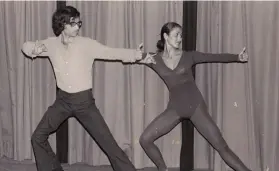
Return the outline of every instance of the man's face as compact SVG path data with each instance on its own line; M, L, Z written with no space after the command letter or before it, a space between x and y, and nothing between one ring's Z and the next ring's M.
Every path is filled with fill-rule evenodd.
M79 17L75 18L72 17L70 20L70 23L65 24L65 27L63 31L65 35L71 37L75 37L77 36L81 26L82 26L82 23Z

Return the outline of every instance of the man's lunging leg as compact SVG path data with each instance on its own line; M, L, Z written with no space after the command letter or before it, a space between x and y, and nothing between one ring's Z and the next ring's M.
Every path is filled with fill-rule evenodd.
M59 126L64 120L68 118L70 114L70 110L63 105L61 100L57 99L56 100L52 106L50 106L44 115L34 132L31 138L31 141L35 157L37 169L39 171L59 171L63 170L59 162L48 141L48 138L50 134L56 131Z
M91 104L90 104L77 112L75 112L75 116L77 119L87 131L96 142L99 146L104 152L107 156L112 166L115 171L133 171L137 170L135 168L127 156L124 152L118 145L110 131L104 119L95 105L94 99L91 99Z

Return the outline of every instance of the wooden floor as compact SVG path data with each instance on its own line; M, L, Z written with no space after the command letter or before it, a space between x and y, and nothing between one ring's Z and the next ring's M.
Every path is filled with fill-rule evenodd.
M109 166L90 166L82 164L74 164L70 166L63 166L64 170L65 171L113 171L111 167ZM4 163L0 163L0 171L37 171L35 165L36 164L18 164ZM138 169L138 171L158 171L157 168L145 168L143 169ZM211 171L213 170L201 169L196 169L192 171ZM169 171L180 171L179 168L170 168Z
M20 162L3 157L1 158L0 159L0 171L37 171L35 166L34 162L33 162L29 160L22 161ZM92 166L85 164L79 163L75 163L77 164L68 165L70 164L63 164L64 171L113 171L111 167L109 166ZM145 168L143 169L138 169L138 171L158 171L157 168ZM169 168L169 171L180 171L179 168ZM210 171L212 170L204 169L196 169L193 171Z
M37 171L36 168L35 163L30 160L20 161L16 161L5 157L1 157L3 158L0 158L0 171ZM64 171L113 171L111 167L112 166L92 166L85 164L79 163L75 163L77 164L68 165L70 164L62 164ZM139 171L157 171L157 169L155 168L146 168L142 169L139 169ZM173 168L169 170L172 171L179 171L179 169L177 168L175 169Z
M82 164L74 164L70 166L63 166L64 170L65 171L113 171L111 167L109 166L90 166ZM0 163L0 171L37 171L35 165L36 164L18 164L4 163ZM140 169L137 171L159 171L155 168L145 168L144 169ZM177 169L172 168L168 171L179 171L178 167Z

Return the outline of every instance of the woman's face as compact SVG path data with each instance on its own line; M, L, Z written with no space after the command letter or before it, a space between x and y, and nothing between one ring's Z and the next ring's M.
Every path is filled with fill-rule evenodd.
M170 32L168 36L165 32L164 34L165 42L171 47L176 49L180 49L182 46L181 47L182 43L182 29L180 27L177 27L173 28Z

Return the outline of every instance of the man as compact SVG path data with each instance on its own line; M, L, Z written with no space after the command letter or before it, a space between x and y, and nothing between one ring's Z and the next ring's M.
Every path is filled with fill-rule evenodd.
M74 117L78 120L108 157L114 170L119 171L134 171L136 170L126 155L117 144L104 120L95 104L95 101L92 95L92 65L95 59L118 60L131 63L142 59L142 53L140 49L136 50L111 48L105 46L92 39L78 36L79 30L82 24L79 11L72 6L66 6L65 8L59 9L53 14L52 21L52 27L56 37L51 37L41 41L31 42L24 42L22 50L27 56L33 57L40 56L49 57L54 69L58 88L57 96L54 104L49 107L32 135L31 140L35 156L36 164L38 171L59 171L63 170L55 154L49 145L48 138L51 133L55 132L61 123L70 117Z

